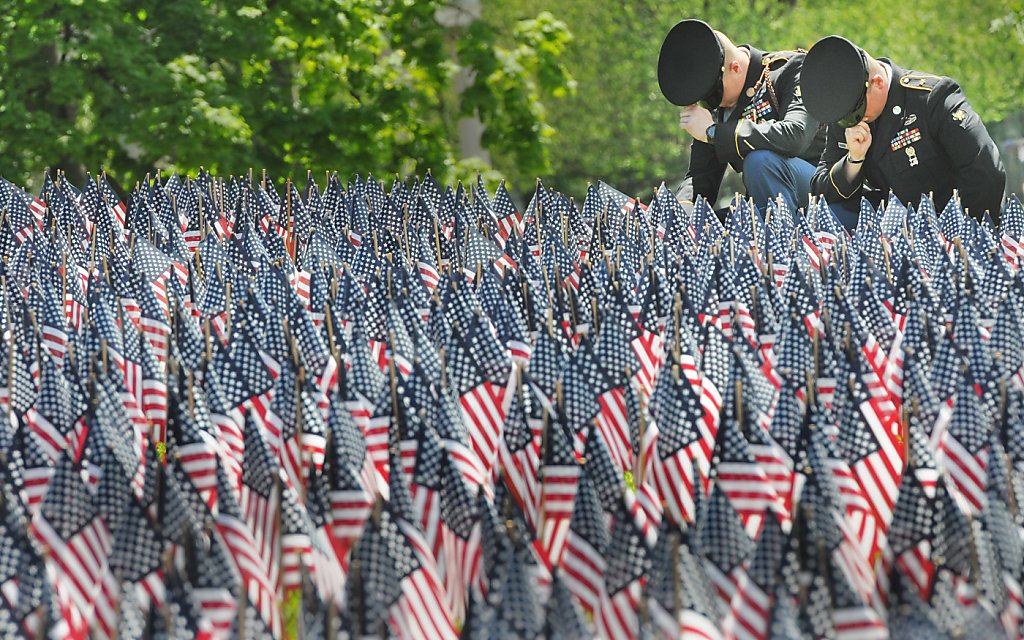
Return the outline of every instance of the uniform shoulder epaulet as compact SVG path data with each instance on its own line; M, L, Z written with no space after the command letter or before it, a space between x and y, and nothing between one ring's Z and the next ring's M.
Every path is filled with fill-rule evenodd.
M806 53L806 51L802 49L797 49L793 50L788 50L765 53L762 58L762 66L770 66L780 62L786 62L795 55Z
M930 92L934 89L943 78L932 74L908 73L900 78L900 85L906 88Z

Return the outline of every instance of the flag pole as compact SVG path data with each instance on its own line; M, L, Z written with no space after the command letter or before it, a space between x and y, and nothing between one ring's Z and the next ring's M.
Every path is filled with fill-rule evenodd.
M305 381L305 367L298 365L295 385L296 405L296 439L298 444L299 460L299 469L298 488L303 503L305 503L307 494L308 474L303 473L303 467L306 463L307 455L304 449L303 442L303 415L302 386ZM293 349L298 357L294 336L292 340ZM312 460L308 461L312 464Z
M643 393L637 393L638 403L638 448L636 478L635 486L638 488L643 485L645 473L645 439L647 427L646 422L645 411L646 401ZM632 376L628 366L626 370L627 378L627 382Z
M286 179L286 227L290 233L289 248L290 257L294 263L296 258L298 238L295 227L295 221L292 215L292 183L290 177Z
M203 205L202 203L203 199L200 194L196 198L198 209L199 217L200 235L202 240L205 240L207 232L207 227Z
M409 236L409 218L408 203L403 206L404 215L403 213L403 221L405 248L406 255L409 262L412 263L411 246Z
M438 217L436 216L432 216L432 220L434 235L434 241L436 256L437 257L438 271L440 272L444 266L442 263L442 255L440 243L440 233L438 221Z
M542 418L541 441L539 456L541 463L542 475L541 480L542 484L540 496L540 502L538 506L537 527L537 532L538 538L542 538L544 534L545 514L546 497L547 491L543 476L550 462L550 411L545 405L542 409Z
M8 337L7 339L8 361L7 365L8 407L8 414L11 418L14 414L13 399L14 401L13 384L14 356L14 335L12 327L11 319L9 295L6 275L0 279L0 284L2 284L5 308L5 317Z
M225 305L225 326L226 340L229 345L231 343L232 329L233 325L232 320L232 300L231 282L230 280L224 283L226 296ZM218 264L218 272L220 269L220 264Z

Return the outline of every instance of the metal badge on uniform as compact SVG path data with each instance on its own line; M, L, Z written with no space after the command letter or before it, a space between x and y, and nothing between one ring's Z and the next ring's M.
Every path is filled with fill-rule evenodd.
M912 113L903 118L903 126L907 127L916 122L917 115Z
M962 128L966 128L966 124L967 114L964 109L957 109L952 115L952 119L959 124Z
M905 128L900 130L892 140L890 144L892 151L896 151L900 149L908 146L920 140L922 136L919 128L909 129Z
M848 147L847 143L843 142L837 142L837 146L841 149L845 149L844 150L848 149Z
M917 156L917 152L913 146L906 146L905 151L907 156L911 167L917 166L919 164L919 160Z

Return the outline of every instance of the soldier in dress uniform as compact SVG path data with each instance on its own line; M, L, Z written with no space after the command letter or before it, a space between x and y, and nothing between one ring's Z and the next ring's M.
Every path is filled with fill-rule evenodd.
M680 126L693 136L689 167L678 197L686 202L699 194L714 204L727 164L742 175L747 193L763 213L768 200L781 195L793 212L807 204L811 177L824 144L824 133L804 107L798 82L805 53L798 51L763 52L750 45L736 46L723 34L702 21L689 19L676 23L665 39L659 56L658 75L661 91L669 101L683 108L680 114Z
M987 211L997 224L1007 178L996 147L978 114L974 111L957 83L949 78L903 69L886 58L875 59L846 39L835 35L819 40L805 56L801 84L806 107L813 117L828 124L826 145L812 181L812 192L823 195L847 228L855 228L861 195L876 205L891 192L905 204L916 204L923 194L931 193L936 205L941 211L956 190L965 209L980 220Z

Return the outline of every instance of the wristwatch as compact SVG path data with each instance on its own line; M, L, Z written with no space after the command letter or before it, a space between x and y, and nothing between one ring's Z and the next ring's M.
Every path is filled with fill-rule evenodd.
M707 127L706 132L707 144L714 144L715 135L716 123L713 123Z

